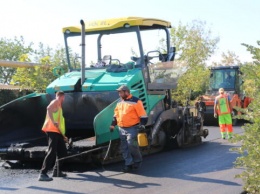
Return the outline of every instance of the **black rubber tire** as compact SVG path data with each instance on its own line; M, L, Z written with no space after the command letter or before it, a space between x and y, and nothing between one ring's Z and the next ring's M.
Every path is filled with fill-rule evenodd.
M168 135L170 134L166 132L166 141L164 149L166 150L170 150L175 149L179 147L177 142L177 138L176 137L174 138L170 135Z

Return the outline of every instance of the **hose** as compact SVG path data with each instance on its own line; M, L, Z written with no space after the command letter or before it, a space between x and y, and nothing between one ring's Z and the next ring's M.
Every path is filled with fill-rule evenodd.
M114 131L110 131L110 138L109 145L107 146L104 146L92 149L93 150L88 150L81 153L65 157L61 158L56 160L57 172L59 175L59 162L62 160L64 160L75 157L85 154L95 151L106 148L107 147L109 148L107 150L105 156L103 159L102 166L104 165L104 161L107 160L111 147L112 141L112 132ZM69 144L70 147L72 144L72 140Z
M103 146L101 147L96 148L89 150L85 151L81 153L65 157L57 159L56 161L57 169L57 173L59 173L59 162L62 160L66 160L67 159L76 157L82 155L86 154L99 150L103 149L109 146Z
M112 132L114 131L110 131L110 139L107 151L106 152L104 159L103 157L102 166L103 170L105 170L104 165L104 163L107 159L108 158L111 147L112 141Z
M110 138L109 145L104 158L103 161L103 163L106 159L107 160L109 152L110 152L111 145L112 139L112 131L110 131Z

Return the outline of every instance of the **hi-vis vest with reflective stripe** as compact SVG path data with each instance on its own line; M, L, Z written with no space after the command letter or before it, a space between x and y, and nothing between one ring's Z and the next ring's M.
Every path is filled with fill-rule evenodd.
M216 97L217 108L218 114L218 115L229 114L231 113L230 109L229 104L228 96L224 95L220 95Z
M117 125L120 127L130 127L136 125L140 123L140 118L145 117L147 117L147 115L142 103L140 99L130 94L127 99L123 100L121 98L118 102L116 107L114 111L114 117L115 117L117 121Z
M61 107L54 113L53 114L54 123L55 122L59 123L59 129L55 126L49 117L47 113L46 116L44 124L42 128L42 131L47 132L51 132L62 133L60 134L65 135L65 120L64 120L62 108Z

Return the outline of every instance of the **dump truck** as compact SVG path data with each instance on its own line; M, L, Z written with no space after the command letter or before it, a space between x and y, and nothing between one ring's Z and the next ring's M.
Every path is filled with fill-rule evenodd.
M129 87L132 94L142 101L148 116L148 121L144 131L148 144L144 146L140 145L141 151L143 155L149 154L177 147L184 147L198 144L202 142L202 137L207 138L208 130L203 128L203 124L197 114L196 109L188 104L184 106L179 106L171 95L171 90L176 89L179 76L184 72L181 66L174 63L175 47L171 46L171 38L170 33L171 23L160 19L136 17L126 17L92 21L80 20L79 25L64 27L62 30L64 37L67 58L68 72L59 67L54 70L58 75L57 79L48 85L45 93L33 93L17 99L0 107L0 156L2 160L18 160L22 162L38 160L42 160L46 154L47 146L46 136L41 130L46 114L46 107L55 97L55 93L60 90L65 92L65 100L62 106L65 119L66 135L72 142L68 146L68 162L110 162L122 160L119 148L119 135L117 127L112 133L109 128L119 96L116 89L123 84Z
M218 120L214 116L214 105L215 97L219 95L218 90L220 88L224 88L225 92L230 96L231 100L231 104L233 108L232 111L232 124L235 126L238 122L237 115L241 115L241 112L234 108L246 108L251 101L250 97L246 96L243 89L243 85L242 74L238 65L234 65L232 66L221 66L211 67L210 70L209 88L203 96L202 94L202 101L205 102L206 107L206 111L204 113L204 125L218 125Z

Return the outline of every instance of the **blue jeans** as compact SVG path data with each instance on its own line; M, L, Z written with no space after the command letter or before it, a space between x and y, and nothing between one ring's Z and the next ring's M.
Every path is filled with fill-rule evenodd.
M120 147L122 154L123 157L125 161L125 165L132 165L133 163L137 163L142 162L142 156L140 152L138 143L137 139L138 131L138 126L132 126L134 127L124 128L119 127L119 133L121 142Z

